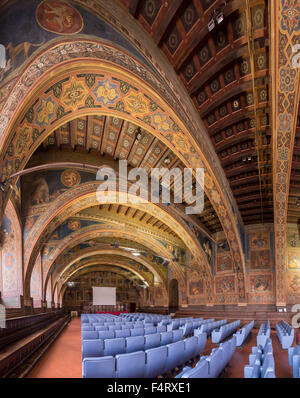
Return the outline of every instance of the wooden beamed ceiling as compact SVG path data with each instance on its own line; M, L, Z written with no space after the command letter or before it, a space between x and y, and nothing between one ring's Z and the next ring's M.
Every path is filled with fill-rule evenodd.
M269 13L267 0L229 0L225 1L213 0L174 0L170 1L154 0L121 0L131 14L151 36L154 41L167 57L185 86L206 127L236 199L245 224L267 222L273 222L272 157L272 148L270 122L269 35ZM225 19L218 24L215 17L215 28L209 33L208 25L213 15L217 16L221 10Z

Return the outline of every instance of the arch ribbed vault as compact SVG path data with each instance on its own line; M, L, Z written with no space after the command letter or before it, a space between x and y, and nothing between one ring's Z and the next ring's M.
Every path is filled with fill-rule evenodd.
M52 46L46 50L27 67L12 92L3 109L0 131L3 179L7 178L12 172L25 166L36 147L56 128L76 116L99 113L112 114L133 122L148 130L169 146L185 165L194 169L203 166L205 170L205 190L218 215L229 243L239 282L238 286L239 302L243 303L246 299L245 286L245 268L242 250L236 224L228 198L221 189L216 176L186 127L166 102L162 100L157 91L159 85L153 76L133 59L119 50L95 41L69 41ZM100 95L102 91L96 90L102 85L115 92L114 101L109 101ZM67 105L66 96L75 87L80 94L77 100ZM45 112L45 106L50 103L53 112L48 112L46 124L37 117L38 112ZM86 76L98 76L94 86L89 86ZM130 79L125 67L130 69ZM51 82L48 78L51 69Z

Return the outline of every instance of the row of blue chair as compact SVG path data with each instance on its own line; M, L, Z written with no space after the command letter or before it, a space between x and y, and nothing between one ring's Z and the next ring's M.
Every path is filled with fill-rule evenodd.
M120 316L120 318L128 319L132 320L145 319L151 319L154 321L159 321L163 319L167 319L171 320L171 316L169 315L156 314L146 313L121 313Z
M84 331L81 332L82 340L97 339L108 339L132 337L139 336L143 336L160 333L169 333L171 336L173 332L177 332L179 334L184 337L183 330L179 329L174 331L166 332L164 331L165 327L151 327L143 329L138 328L119 330L106 330Z
M153 378L167 373L178 367L183 365L203 352L206 342L206 335L204 334L201 336L193 336L184 340L158 347L149 349L145 351L138 351L130 353L116 355L116 356L93 357L84 358L82 364L82 372L83 378Z
M252 352L249 356L249 365L244 366L244 378L275 378L275 364L274 360L272 343L271 338L267 338L266 342L264 346L260 345L256 347L252 347Z
M283 320L281 322L276 324L276 327L277 335L280 341L281 345L283 349L287 349L292 346L294 338L294 330L288 323Z
M267 338L269 338L271 333L270 323L269 319L266 323L262 323L260 326L259 331L257 335L257 345L261 345L264 346L266 342Z
M158 326L156 327L150 324L142 325L139 324L129 325L118 324L114 325L104 325L96 323L92 323L94 324L83 324L81 327L81 331L89 331L110 330L115 330L113 331L120 330L141 329L158 328L163 329L160 331L167 331L167 330L166 326Z
M82 314L81 317L81 323L89 323L95 321L104 321L122 322L127 321L144 321L144 323L152 322L155 323L161 322L163 320L167 321L168 324L171 320L171 317L168 315L134 314L120 314L120 316L115 315L111 314ZM122 315L126 315L127 316L122 316Z
M138 336L122 338L104 339L91 339L82 341L82 359L86 357L97 357L113 355L112 356L117 354L126 353L143 350L144 351L148 349L172 343L182 340L183 336L181 329L176 331L153 334L142 336Z
M143 327L149 325L153 325L156 323L154 322L150 322L150 320L136 321L128 321L120 319L121 320L113 319L103 319L105 318L96 319L90 318L88 322L81 322L81 325L84 326L96 325L111 326L128 325L130 326L135 325L139 325Z
M196 320L190 319L176 319L172 320L169 324L166 324L167 328L167 331L176 330L181 327L185 326L187 324L191 324L193 328L199 327L200 323L204 321L203 320L202 318L198 319L194 319Z
M223 325L218 328L213 330L212 333L212 342L214 343L218 343L220 342L230 335L238 328L240 324L240 320L238 320L231 323L224 325Z
M254 320L253 320L247 324L240 329L235 333L236 337L236 345L238 346L242 346L246 340L252 329L254 325Z
M210 337L211 332L215 329L227 323L227 320L224 320L214 321L214 319L210 319L209 322L207 322L201 325L200 326L199 328L194 330L194 335L196 335L199 333L206 333L208 337L209 335Z
M219 376L230 361L234 353L236 346L236 338L234 335L231 339L221 344L218 348L214 348L209 356L202 356L197 364L194 368L189 367L185 367L182 372L177 375L176 378L215 378Z
M292 366L293 368L293 377L296 378L300 378L300 346L298 345L294 346L296 347L289 347L288 350L288 354L289 366Z

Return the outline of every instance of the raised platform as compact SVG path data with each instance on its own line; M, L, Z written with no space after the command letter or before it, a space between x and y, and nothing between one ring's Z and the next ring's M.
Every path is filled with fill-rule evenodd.
M110 314L119 316L120 314L124 313L128 313L128 311L101 311L103 312L99 311L101 312L97 312L97 314Z

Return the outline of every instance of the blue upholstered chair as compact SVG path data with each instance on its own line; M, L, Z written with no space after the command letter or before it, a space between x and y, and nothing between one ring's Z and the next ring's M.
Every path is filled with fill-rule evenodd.
M143 336L134 336L130 337L127 337L126 340L126 352L129 353L136 351L144 350L145 348L145 337Z
M83 359L87 357L99 357L104 356L104 344L102 339L97 339L93 340L83 340L82 343L82 359Z
M82 378L115 378L115 358L111 356L107 357L96 358L91 358L91 357L83 359L82 366Z
M145 364L145 351L138 351L136 352L128 353L124 354L116 355L115 360L116 358L116 378L143 378L145 374L146 365Z
M105 339L104 342L104 355L107 356L114 356L117 354L125 353L126 351L126 349L125 338L114 338L112 339Z
M160 345L160 338L161 338L159 333L154 334L146 335L145 336L145 350L147 350L155 347L159 347Z
M167 346L163 346L159 347L153 348L146 350L146 362L145 377L148 378L153 378L163 374L167 360L168 352Z

